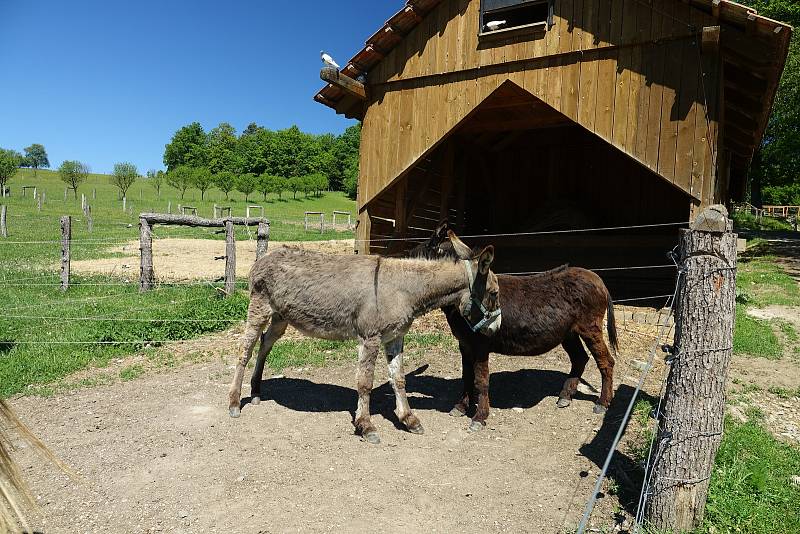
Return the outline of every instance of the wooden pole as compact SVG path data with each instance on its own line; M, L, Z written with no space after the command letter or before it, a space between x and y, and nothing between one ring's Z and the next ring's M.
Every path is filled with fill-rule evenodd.
M168 201L168 208L167 213L170 214L171 214L171 201Z
M320 216L320 233L323 234L324 234L324 214L321 213Z
M224 282L225 286L225 293L229 296L233 295L235 288L236 255L235 236L235 228L232 220L227 220L225 224L226 240L226 257Z
M93 188L93 192L92 197L93 200L96 200L96 188Z
M147 219L140 217L140 292L151 290L154 285L154 272L152 250L152 236L151 227Z
M70 256L71 234L71 216L63 216L60 221L61 223L61 242L62 246L61 267L61 290L65 291L69 288L70 274Z
M126 211L126 207L127 201L126 197L123 197L122 211L124 212Z
M732 225L723 206L710 206L700 213L690 230L683 230L681 235L679 263L681 267L675 312L676 323L674 345L658 435L654 445L653 476L646 508L646 520L658 531L682 532L692 531L699 526L703 519L712 467L722 436L726 398L725 388L732 351L735 310L735 297L737 236L731 232Z
M40 212L42 208L42 196L40 195L37 199L37 211L39 211Z
M7 226L7 205L0 205L0 237L6 238L8 237Z
M268 223L264 222L259 222L257 232L257 237L256 260L260 259L262 257L267 253L268 247L269 235L270 227Z

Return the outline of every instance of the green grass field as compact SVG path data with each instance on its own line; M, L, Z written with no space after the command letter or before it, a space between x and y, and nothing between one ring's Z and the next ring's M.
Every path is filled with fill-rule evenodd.
M304 211L323 211L328 221L333 210L355 212L355 204L340 193L326 193L321 198L291 199L291 194L279 200L271 196L266 203L252 198L248 204L239 193L233 193L229 202L220 201L221 192L210 191L205 201L199 201L199 192L188 191L183 202L175 189L163 187L160 200L148 183L136 183L128 193L128 203L133 213L122 212L122 203L106 175L92 175L78 191L78 199L70 190L65 201L63 183L54 172L42 171L34 178L32 171L25 169L10 181L12 196L1 200L8 208L9 238L0 238L0 301L4 313L0 317L0 398L25 391L30 386L46 384L91 365L101 366L114 358L173 340L186 339L226 328L245 317L248 300L242 295L223 300L216 289L207 284L185 284L163 285L153 292L139 295L137 286L109 276L72 276L71 287L65 296L58 288L58 266L60 259L60 216L72 215L73 240L71 251L73 260L107 257L111 246L138 240L138 213L142 211L166 211L169 201L175 213L179 204L196 206L200 216L212 217L213 204L230 205L237 216L243 216L247 204L265 206L265 216L271 220L271 240L280 241L352 238L352 231L305 232L302 224ZM159 237L225 238L212 230L158 226L154 232ZM94 231L89 234L80 203L80 193L86 194L92 207ZM21 186L36 186L39 193L44 192L46 200L40 213L31 191L21 197ZM237 228L237 239L252 239L246 228Z

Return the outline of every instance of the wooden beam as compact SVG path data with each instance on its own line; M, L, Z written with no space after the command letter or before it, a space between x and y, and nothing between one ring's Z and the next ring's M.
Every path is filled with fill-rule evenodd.
M720 26L710 26L708 27L704 27L702 31L702 49L704 53L716 53L719 51L720 41Z
M367 98L365 86L361 83L341 73L335 67L324 67L320 73L320 78L325 81L343 90L349 94L364 101Z
M211 227L220 228L225 227L226 221L230 221L235 225L239 225L256 226L261 223L269 224L268 220L261 218L255 218L233 217L218 219L206 219L195 216L185 215L175 215L155 213L144 213L140 215L140 219L145 221L152 226L153 224L174 225L181 225L199 227Z

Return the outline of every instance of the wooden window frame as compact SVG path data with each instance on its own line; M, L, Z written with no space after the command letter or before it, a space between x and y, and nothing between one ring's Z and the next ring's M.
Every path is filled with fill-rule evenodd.
M554 6L555 0L541 0L541 4L547 3L548 14L546 21L537 22L520 26L516 26L488 32L484 31L485 26L484 22L485 8L484 0L481 0L479 18L479 27L478 35L480 39L503 38L509 38L530 33L532 34L549 31L554 26ZM519 6L511 6L502 10L509 10Z

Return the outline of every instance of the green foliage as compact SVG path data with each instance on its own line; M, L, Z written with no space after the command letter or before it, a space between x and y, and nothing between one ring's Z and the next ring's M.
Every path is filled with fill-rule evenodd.
M0 149L0 188L5 188L12 177L18 172L18 168L21 162L17 153L11 150Z
M166 175L166 181L168 185L178 190L181 195L181 199L184 199L186 191L193 185L194 176L194 172L193 168L183 165L181 165L169 171Z
M235 188L237 190L245 195L245 200L249 202L249 195L253 193L256 189L258 185L258 178L254 174L250 173L246 173L241 175L237 178Z
M124 368L120 371L120 377L123 381L127 381L136 379L144 374L144 369L141 365L137 364L133 364Z
M753 534L786 534L800 532L800 509L795 505L800 496L800 490L789 482L789 475L800 473L800 451L775 440L770 433L754 421L740 425L728 420L724 437L717 455L709 489L709 494L704 523L697 533L745 532Z
M191 185L201 192L201 200L204 200L206 191L214 185L214 177L209 169L205 168L196 168L192 170L192 174Z
M239 175L244 174L279 176L297 176L324 175L329 183L324 189L340 190L346 185L354 191L358 173L358 159L360 140L360 126L349 127L340 137L330 134L314 135L303 132L295 126L284 130L270 131L252 122L237 139L234 127L227 123L222 123L206 135L197 122L180 129L166 147L164 161L170 171L181 165L207 168L214 174L229 172ZM309 187L308 192L318 192L317 187Z
M749 230L792 230L793 228L787 221L780 219L764 216L759 219L749 212L739 211L732 216L736 230L740 230L744 229Z
M146 175L148 183L156 190L156 194L160 199L161 189L164 185L165 179L165 173L162 171L149 170Z
M207 137L202 127L197 121L191 124L182 128L176 132L170 143L166 145L163 160L169 172L180 166L199 167L206 165L207 161Z
M762 357L770 359L779 359L782 355L782 347L770 324L748 316L743 305L737 305L736 311L733 349L735 353Z
M50 166L49 160L44 146L37 143L35 143L24 149L25 152L24 165L34 169L34 177L39 168L49 168Z
M206 165L207 169L213 174L225 171L230 172L240 172L241 165L237 151L237 138L235 129L229 123L222 123L208 133Z
M791 39L785 70L781 79L773 108L762 145L755 157L751 169L751 177L754 197L758 194L759 185L764 187L764 198L774 201L780 198L797 200L797 187L782 188L797 183L800 176L800 32L795 32ZM795 0L742 0L741 2L758 10L759 14L790 24L796 28L800 26L800 3ZM753 198L753 202L758 202L758 198Z
M130 188L139 176L137 168L134 164L125 162L126 163L115 163L111 178L111 183L120 190L120 198L126 197L128 189Z
M236 187L237 176L233 172L227 171L223 171L213 176L215 187L224 193L227 200L231 191L233 191Z
M62 163L58 170L61 180L69 186L73 190L75 198L77 199L77 189L87 179L90 172L88 166L78 161L67 160Z

